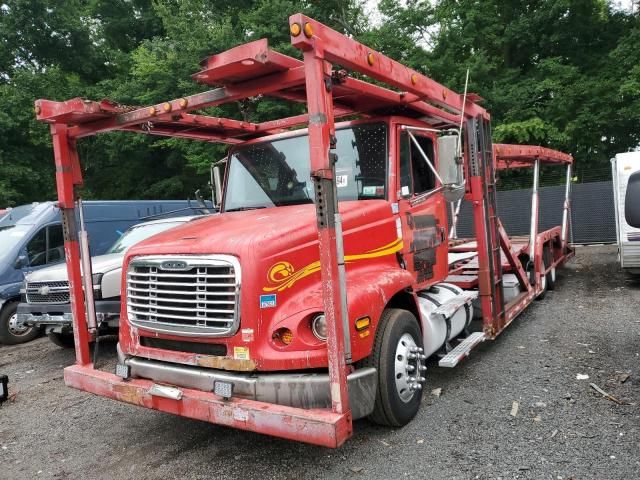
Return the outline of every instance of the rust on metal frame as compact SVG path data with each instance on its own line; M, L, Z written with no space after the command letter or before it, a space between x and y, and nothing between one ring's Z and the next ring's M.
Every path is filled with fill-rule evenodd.
M540 146L524 145L496 144L493 146L495 160L497 169L522 168L528 168L532 167L536 159L539 159L541 163L555 165L571 165L573 162L573 157L569 154Z

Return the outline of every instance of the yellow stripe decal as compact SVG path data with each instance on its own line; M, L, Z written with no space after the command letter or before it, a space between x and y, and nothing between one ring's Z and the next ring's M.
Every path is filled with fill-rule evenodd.
M291 287L299 280L320 271L320 262L316 261L307 265L297 272L290 263L285 261L280 261L275 264L269 269L268 276L269 282L273 285L263 287L263 291L268 292L277 291L279 292ZM394 254L403 248L403 239L397 239L388 244L361 254L345 255L345 262L349 263L361 260L381 257Z

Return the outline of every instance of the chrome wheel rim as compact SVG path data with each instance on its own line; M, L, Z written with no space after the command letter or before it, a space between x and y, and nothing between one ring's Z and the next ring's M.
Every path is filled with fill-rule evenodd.
M426 379L420 375L426 370L423 362L426 358L423 353L423 349L417 346L416 342L410 334L405 333L400 338L397 345L395 355L395 367L394 374L396 390L400 399L405 403L411 402L417 390L422 389L422 384Z
M27 327L22 323L18 322L18 317L16 312L9 319L9 331L12 335L19 336L24 335L30 331L31 327Z

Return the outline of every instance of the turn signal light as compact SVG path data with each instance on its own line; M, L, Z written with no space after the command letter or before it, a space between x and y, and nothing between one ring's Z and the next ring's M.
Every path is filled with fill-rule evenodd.
M356 331L361 331L369 327L371 323L371 321L370 317L366 316L360 318L355 321L355 327Z
M274 332L273 338L279 340L282 344L287 345L291 344L291 343L293 339L293 333L287 328L280 328Z
M290 25L290 34L295 37L299 36L302 30L300 24L298 23L294 23Z
M313 35L313 28L311 24L307 22L304 26L304 33L307 38L311 38Z
M374 54L370 52L367 56L367 61L370 66L373 66L375 62L375 56Z

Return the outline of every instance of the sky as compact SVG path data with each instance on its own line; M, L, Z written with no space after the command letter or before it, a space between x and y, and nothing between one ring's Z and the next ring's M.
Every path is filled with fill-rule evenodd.
M382 20L378 11L377 12L377 7L379 0L364 0L366 12L369 14L369 17L374 25L379 24ZM640 0L610 0L613 5L617 8L629 11L640 9ZM406 2L403 0L399 0L399 2L404 4ZM633 7L635 2L635 8Z

